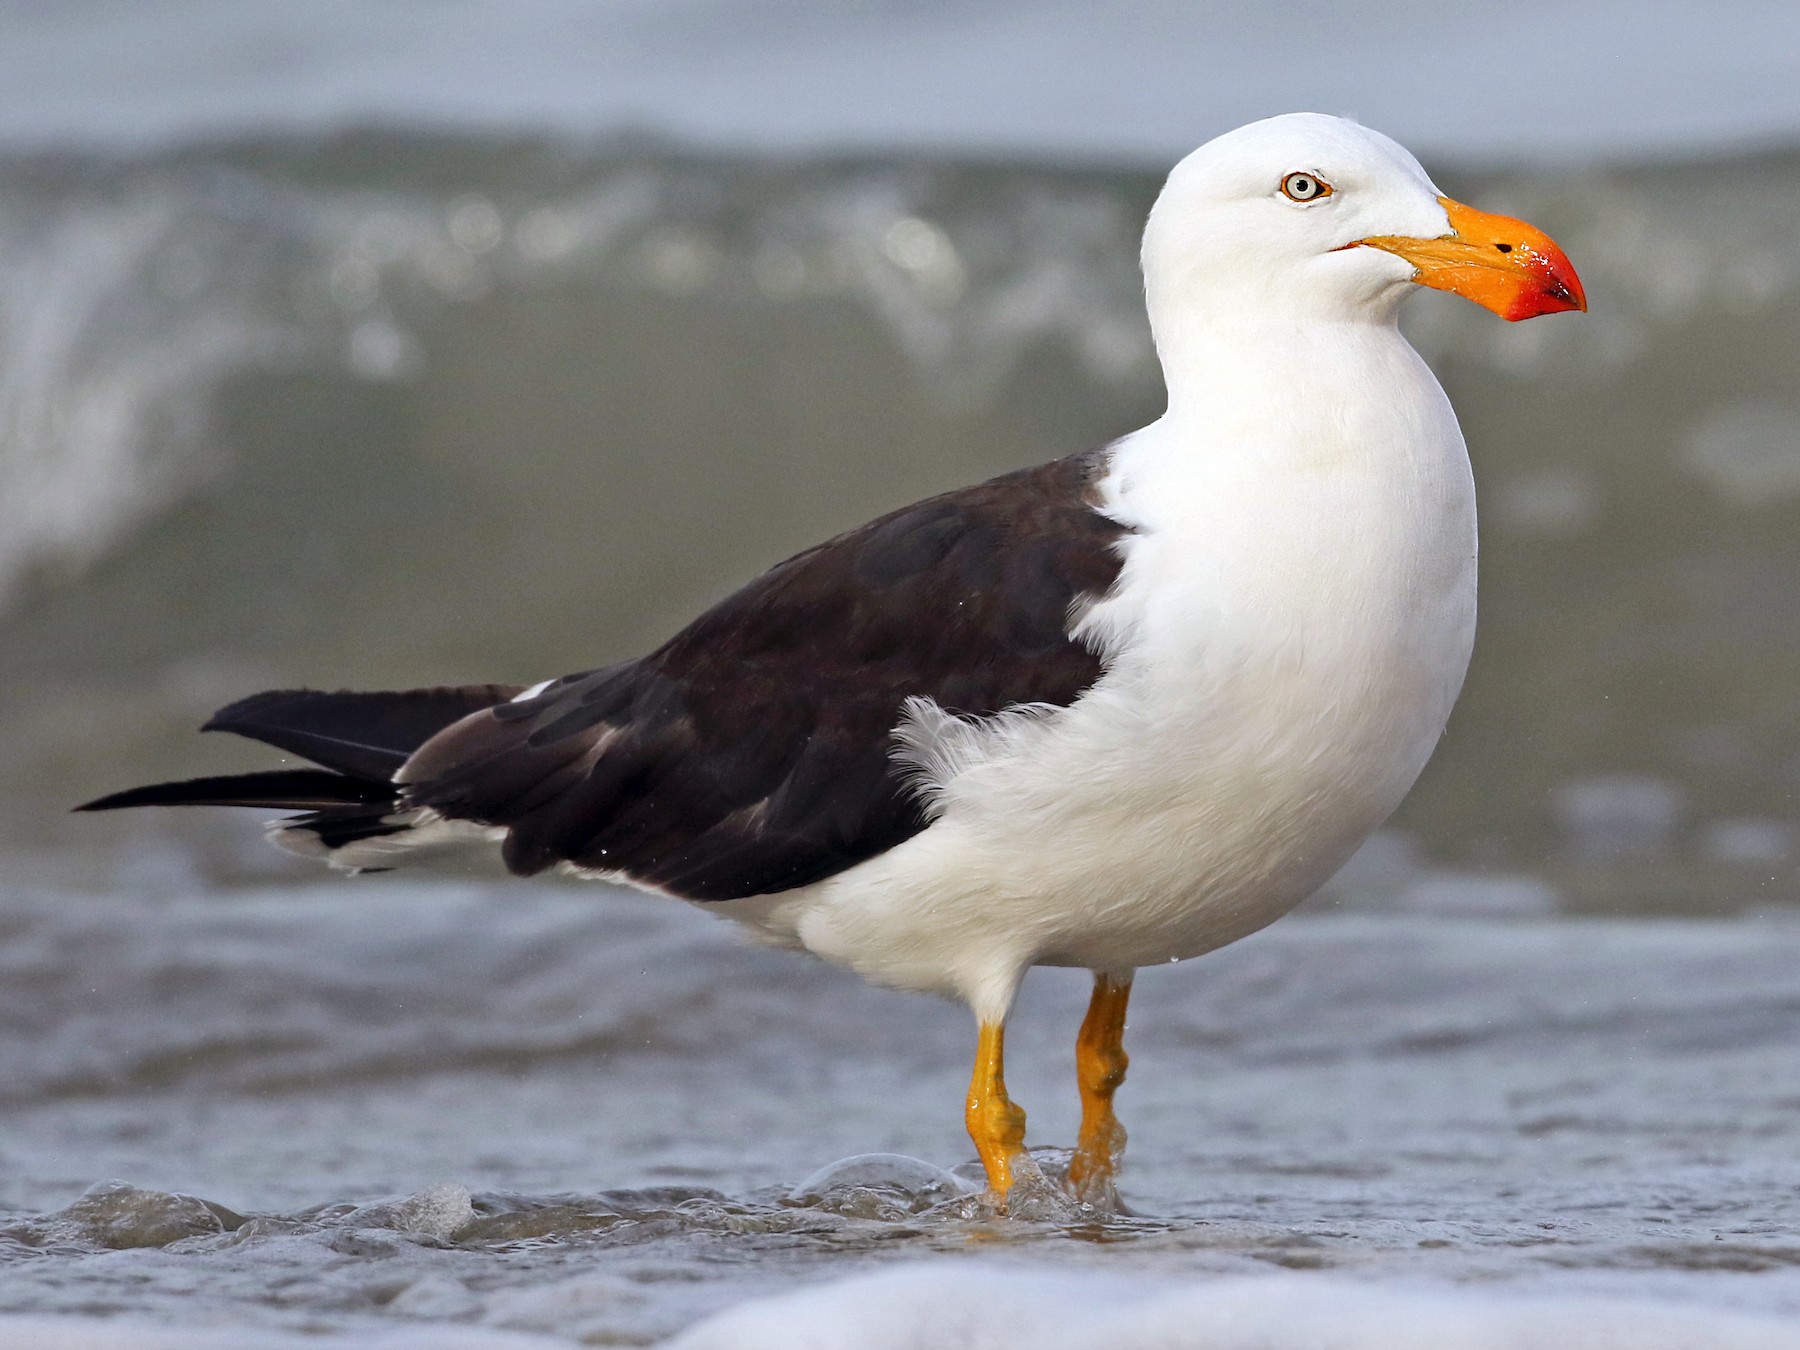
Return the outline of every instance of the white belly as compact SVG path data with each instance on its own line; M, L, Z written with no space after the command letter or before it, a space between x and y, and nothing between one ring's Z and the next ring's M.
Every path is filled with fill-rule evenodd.
M1459 432L1433 382L1440 416L1371 428L1384 454L1321 456L1313 445L1259 460L1172 453L1163 423L1122 444L1115 459L1113 510L1135 527L1118 587L1081 625L1113 655L1106 677L1070 708L1010 716L982 726L916 727L939 815L927 830L888 853L805 890L722 905L723 911L884 983L957 995L1002 1014L1024 969L1037 963L1119 970L1200 955L1265 926L1320 886L1405 796L1439 738L1465 673L1475 622L1474 496Z

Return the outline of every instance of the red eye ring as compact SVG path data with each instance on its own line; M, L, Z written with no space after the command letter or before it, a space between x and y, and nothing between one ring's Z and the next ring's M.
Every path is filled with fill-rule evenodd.
M1281 180L1280 190L1288 199L1297 203L1305 204L1324 199L1334 194L1334 187L1316 174L1306 171L1296 171L1288 174Z

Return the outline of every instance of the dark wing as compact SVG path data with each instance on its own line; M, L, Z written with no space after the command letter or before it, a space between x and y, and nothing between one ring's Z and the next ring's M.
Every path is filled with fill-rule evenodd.
M1071 614L1082 597L1106 593L1119 574L1121 525L1095 508L1095 486L1105 460L1098 452L1030 468L907 507L779 564L640 660L564 679L535 697L468 716L425 743L399 774L408 803L511 830L504 852L509 868L528 875L560 862L617 873L690 899L715 900L781 891L822 879L901 843L929 823L892 754L905 700L922 696L957 714L983 716L1023 703L1069 704L1094 683L1103 668L1095 652L1068 637Z

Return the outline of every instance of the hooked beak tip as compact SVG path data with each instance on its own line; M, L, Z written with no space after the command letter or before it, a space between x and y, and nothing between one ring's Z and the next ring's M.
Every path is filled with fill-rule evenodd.
M1588 310L1585 291L1568 256L1549 236L1524 221L1481 211L1448 198L1439 198L1451 225L1451 233L1433 238L1379 236L1357 241L1353 246L1369 246L1394 254L1414 265L1414 282L1461 295L1512 322L1551 313Z

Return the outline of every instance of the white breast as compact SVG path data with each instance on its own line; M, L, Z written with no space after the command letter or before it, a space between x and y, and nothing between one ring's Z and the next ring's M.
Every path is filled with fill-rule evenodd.
M1082 619L1077 632L1109 653L1108 674L1071 708L1013 715L975 729L918 718L912 733L937 773L935 824L900 847L803 892L735 905L737 915L883 982L955 994L1002 1012L1024 967L1038 963L1121 969L1199 955L1264 926L1316 889L1396 806L1427 761L1459 690L1473 639L1475 595L1475 506L1466 453L1450 407L1429 371L1392 328L1361 327L1296 343L1279 362L1248 352L1239 371L1220 361L1221 398L1205 416L1174 413L1117 445L1106 487L1109 511L1133 529L1115 591Z

